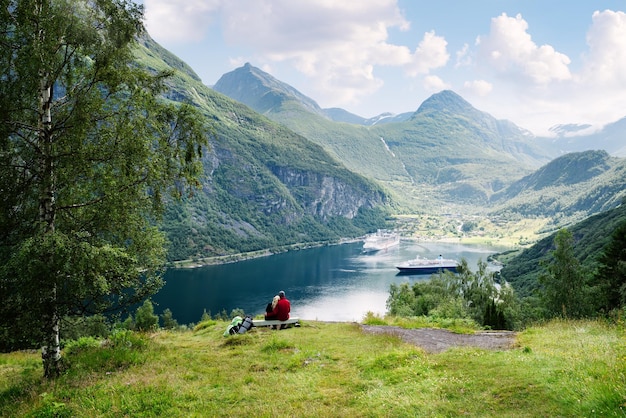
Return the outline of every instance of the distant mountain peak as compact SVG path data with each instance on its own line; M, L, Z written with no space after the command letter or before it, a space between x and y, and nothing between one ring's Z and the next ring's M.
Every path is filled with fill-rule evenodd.
M468 102L456 93L450 90L445 90L432 95L422 103L416 112L416 114L429 112L430 111L438 111L442 112L463 114L469 111L476 111L476 109Z
M323 112L316 102L289 85L247 62L243 66L223 75L213 87L213 89L251 107L258 112L263 114L280 109L285 102L296 101L310 111L323 116Z

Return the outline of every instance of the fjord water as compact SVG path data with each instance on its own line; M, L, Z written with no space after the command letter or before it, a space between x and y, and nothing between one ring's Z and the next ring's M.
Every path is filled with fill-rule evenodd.
M361 253L362 242L300 250L235 263L188 269L168 270L165 275L166 284L154 298L156 314L167 308L171 310L175 319L182 324L199 322L204 310L214 315L225 309L229 315L232 309L241 308L248 314L254 315L263 312L266 305L278 291L284 290L292 304L292 315L303 319L329 321L360 321L368 311L383 315L391 283L411 282L428 279L429 275L398 275L396 264L418 256L435 259L438 255L459 260L465 257L471 269L475 271L479 259L485 261L489 255L502 250L491 247L451 243L402 241L398 247L374 254Z

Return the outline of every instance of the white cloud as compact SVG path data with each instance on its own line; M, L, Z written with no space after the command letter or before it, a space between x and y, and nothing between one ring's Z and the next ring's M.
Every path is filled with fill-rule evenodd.
M412 61L407 67L407 73L411 76L416 76L422 74L427 74L432 70L446 65L449 59L449 55L446 48L447 44L446 40L442 37L435 35L434 31L426 33L416 49Z
M144 0L145 12L146 26L150 35L156 38L173 42L179 42L200 41L204 36L212 20L212 16L220 7L221 0Z
M353 43L365 48L369 44L377 45L386 41L388 28L394 26L408 29L408 23L401 15L395 0L368 0L356 2L344 2L333 0L310 0L304 1L282 0L225 0L223 7L224 30L226 39L233 44L244 44L268 53L289 55L295 52L331 46L340 43Z
M433 75L429 75L424 77L423 83L423 87L425 91L432 93L440 92L442 90L449 89L452 87L448 83L444 82L440 77Z
M400 106L413 106L427 94L446 89L456 89L476 107L541 134L554 124L581 123L601 124L614 121L624 116L626 98L626 13L607 10L590 15L586 53L578 52L582 65L575 72L568 56L558 51L550 44L538 45L531 36L533 24L567 25L562 19L538 17L529 24L520 15L492 14L489 32L476 38L475 46L467 37L479 33L477 28L459 40L449 28L432 23L437 31L423 32L423 38L411 38L410 24L395 0L365 0L361 1L311 0L143 0L146 7L146 27L156 40L173 49L179 47L207 81L214 81L225 72L248 61L292 85L325 106L341 106L356 112L373 114L389 110L401 112ZM456 49L453 66L449 65L448 40ZM404 41L391 41L390 33L398 38ZM404 3L407 10L415 7ZM401 72L414 79L403 78ZM571 46L577 39L565 44Z
M315 92L316 99L337 105L353 104L382 87L383 82L376 74L376 66L403 66L412 60L410 49L405 46L391 44L387 41L389 28L407 29L409 25L400 12L395 0L370 0L355 2L344 2L333 0L312 0L304 1L282 0L231 0L224 3L222 9L222 21L225 39L230 45L247 47L255 51L255 58L250 60L257 65L268 63L290 63L310 80L309 89Z
M470 56L469 55L469 46L466 42L461 49L456 52L456 59L455 68L464 67L470 66L472 64L472 60Z
M514 18L504 14L492 19L489 35L477 39L479 50L479 58L498 72L505 75L520 75L529 79L538 84L544 84L554 81L568 80L572 77L568 67L570 60L566 55L558 52L550 45L537 46L532 40L528 31L528 24L519 14Z
M493 91L493 85L487 81L483 80L475 80L473 81L468 81L464 83L463 88L464 91L474 95L482 97L486 96Z
M581 80L592 83L599 87L620 87L623 91L626 81L626 13L620 11L616 12L608 10L602 12L596 11L592 17L592 25L587 34L587 42L589 50L585 57L586 66L581 75Z

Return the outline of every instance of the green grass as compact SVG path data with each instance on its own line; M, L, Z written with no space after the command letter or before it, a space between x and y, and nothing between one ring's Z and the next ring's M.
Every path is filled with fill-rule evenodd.
M301 327L278 331L258 327L245 334L225 338L221 335L228 324L214 321L193 331L176 332L162 331L147 335L121 335L106 345L84 341L71 348L65 357L71 366L56 382L43 380L38 352L0 353L0 416L62 417L67 416L111 417L128 416L138 417L273 416L344 416L367 417L390 416L492 416L496 417L577 416L626 416L626 336L622 325L608 325L600 321L554 322L530 328L518 334L516 348L508 351L488 351L470 348L456 348L440 354L431 354L391 336L363 334L358 324L306 322Z

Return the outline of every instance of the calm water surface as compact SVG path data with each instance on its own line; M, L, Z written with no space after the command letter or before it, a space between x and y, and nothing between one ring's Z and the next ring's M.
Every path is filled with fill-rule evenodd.
M362 242L290 252L236 263L190 269L168 270L165 275L166 285L154 298L156 314L167 308L171 309L176 320L181 324L198 322L205 309L213 315L225 309L230 315L232 309L241 308L248 314L254 315L263 312L266 305L278 291L284 290L292 305L292 315L302 319L332 321L360 321L368 311L380 314L385 314L385 305L391 283L413 282L417 280L427 280L429 276L397 274L396 264L418 256L435 259L440 253L446 258L465 259L474 271L479 259L486 260L489 255L502 250L498 248L450 243L423 243L411 241L402 241L399 247L375 254L361 254Z

